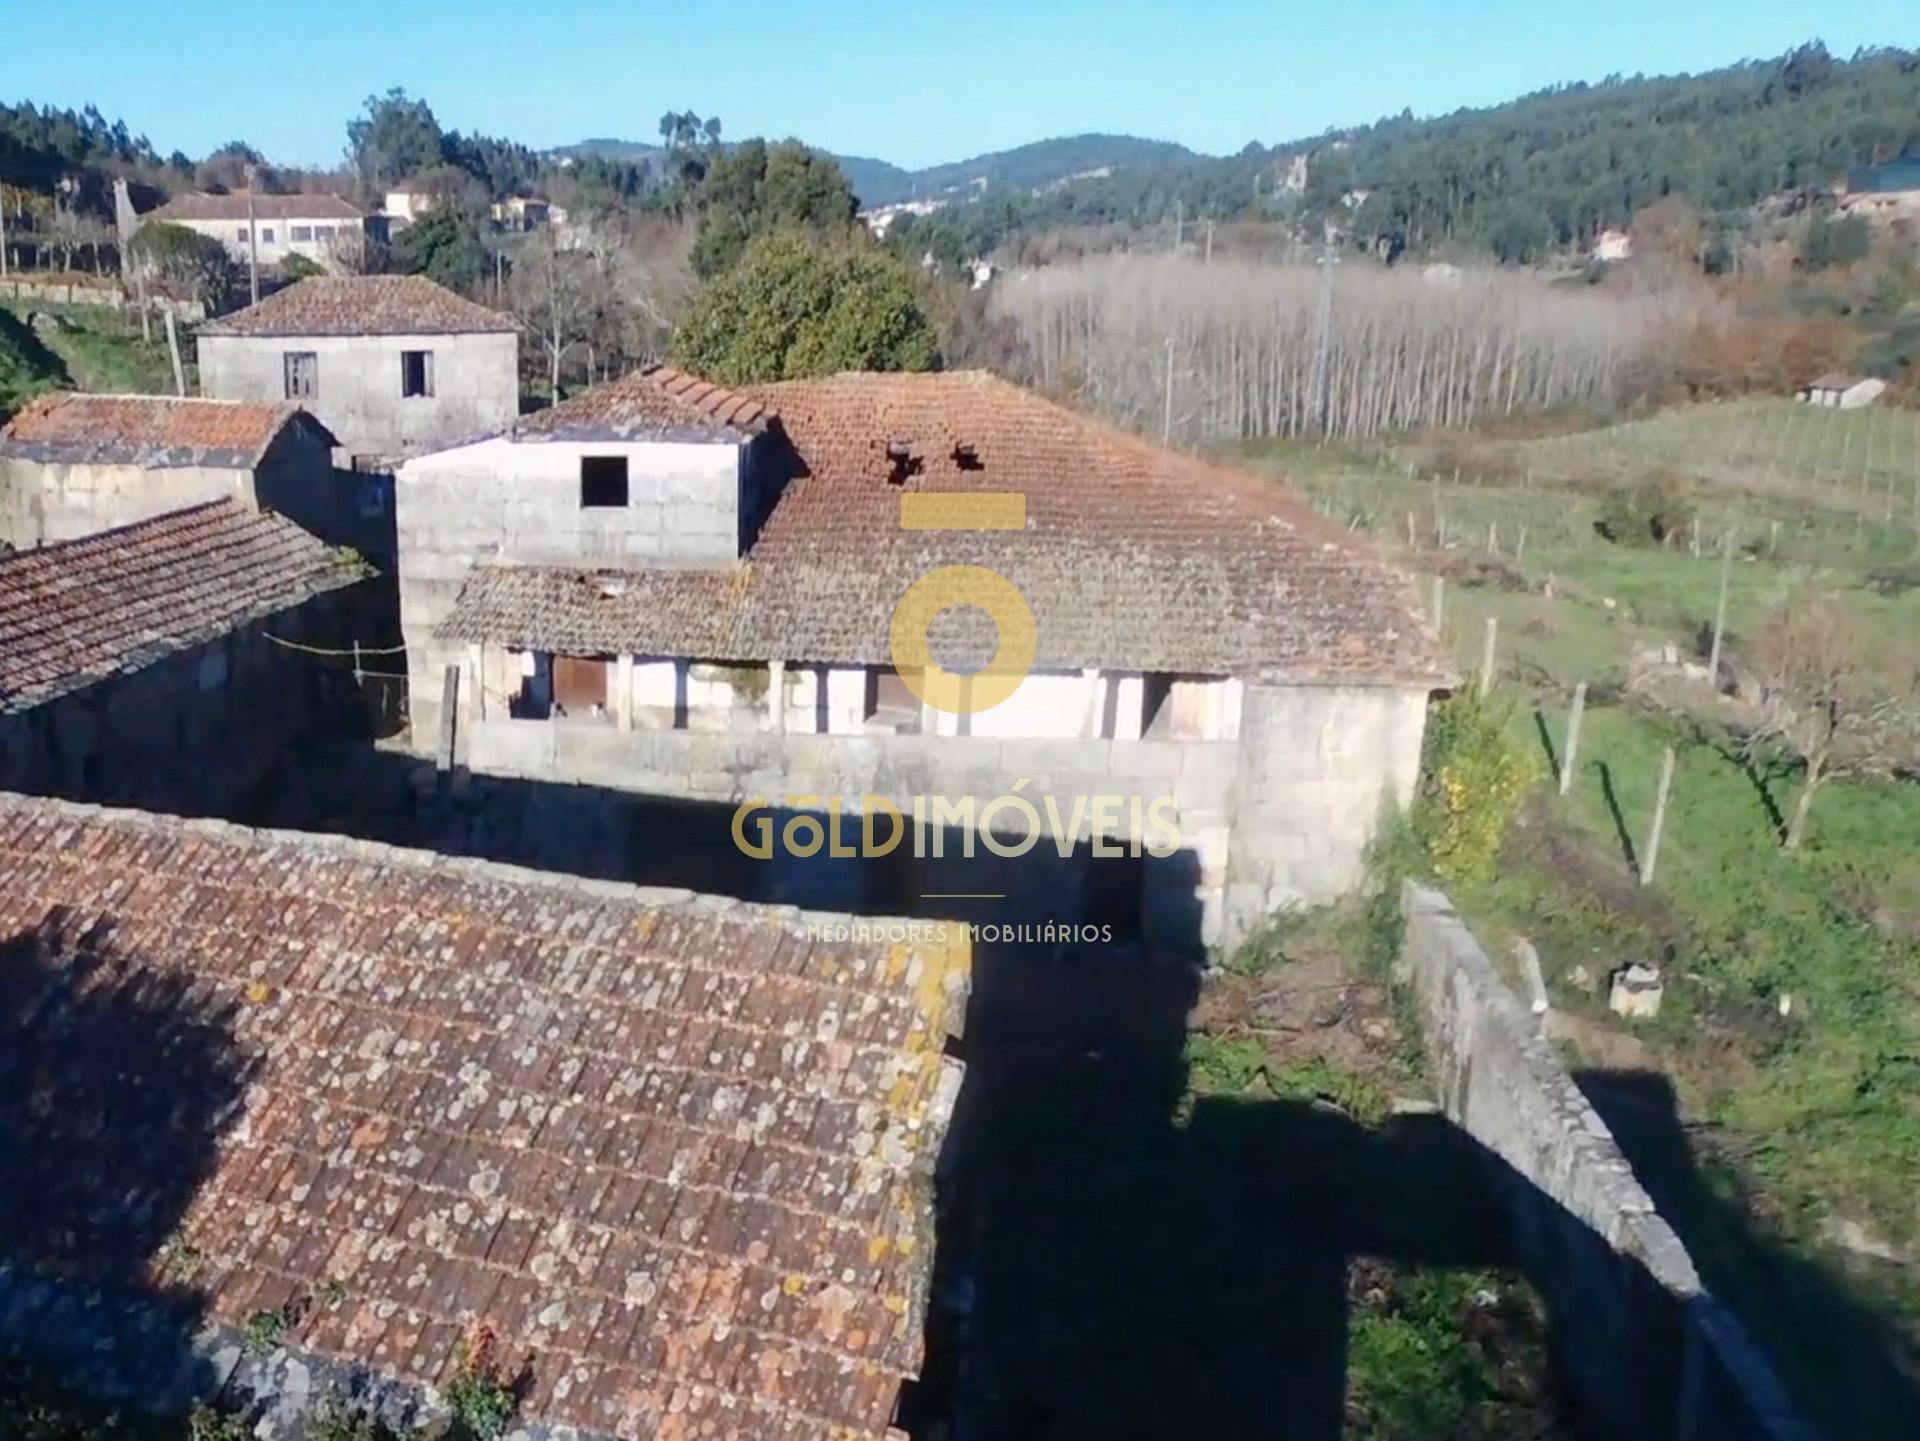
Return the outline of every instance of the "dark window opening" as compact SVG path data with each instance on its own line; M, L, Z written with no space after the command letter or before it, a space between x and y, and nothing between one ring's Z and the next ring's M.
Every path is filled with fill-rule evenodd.
M290 238L293 243L311 242L313 238L313 227L295 225L290 228Z
M260 235L262 244L272 244L275 240L275 230L269 226L261 229Z
M629 498L628 463L627 457L582 457L580 471L581 508L625 508Z
M285 399L309 399L317 396L317 352L284 352L283 359Z
M432 351L403 351L401 355L402 367L401 391L403 398L420 397L430 397L433 393Z

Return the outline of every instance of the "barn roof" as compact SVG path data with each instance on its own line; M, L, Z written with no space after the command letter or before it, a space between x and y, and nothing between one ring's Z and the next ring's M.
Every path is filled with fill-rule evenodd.
M244 309L200 325L196 333L205 336L254 336L273 337L445 334L517 331L513 317L477 304L421 275L383 275L379 276L314 276L297 282Z
M903 1379L918 1370L931 1243L930 1174L958 1076L941 1043L965 988L966 942L821 941L795 912L515 869L334 837L261 831L0 794L0 1128L0 1194L29 1197L59 1224L0 1227L0 1272L91 1293L193 1302L229 1343L264 1313L290 1356L418 1389L448 1381L463 1337L484 1326L510 1372L526 1362L522 1418L591 1437L785 1441L882 1436ZM78 1347L94 1365L137 1357L57 1328L141 1324L50 1298L46 1313L0 1304L0 1343Z
M32 708L116 674L132 671L364 577L362 564L328 547L291 521L223 499L72 541L0 555L0 714Z
M188 466L250 468L259 463L268 448L288 426L304 427L329 448L338 442L318 420L295 404L56 391L34 398L0 432L0 455L67 463L128 463L154 468Z
M581 568L486 565L475 568L440 633L445 638L574 651L693 655L713 659L885 664L891 660L891 616L907 588L935 569L961 564L990 569L1014 583L1035 617L1037 665L1230 674L1307 683L1434 683L1448 672L1407 577L1277 484L1160 448L981 372L924 375L858 374L745 388L790 456L791 479L742 561L724 573L626 569L617 585ZM907 528L903 500L930 495L959 496L958 510L1019 496L1018 529Z

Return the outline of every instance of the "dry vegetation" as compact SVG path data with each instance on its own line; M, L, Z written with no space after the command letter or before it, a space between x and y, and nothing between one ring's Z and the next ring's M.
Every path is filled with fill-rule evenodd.
M1017 323L1027 348L1030 381L1126 424L1157 432L1163 423L1171 367L1173 439L1186 443L1293 436L1316 432L1323 388L1329 433L1345 440L1425 427L1463 427L1531 411L1617 402L1636 384L1642 370L1697 317L1669 296L1614 295L1524 272L1483 267L1388 268L1350 260L1335 271L1328 328L1330 361L1323 379L1317 355L1327 297L1318 267L1198 260L1185 256L1100 256L1031 273L997 287L995 311Z

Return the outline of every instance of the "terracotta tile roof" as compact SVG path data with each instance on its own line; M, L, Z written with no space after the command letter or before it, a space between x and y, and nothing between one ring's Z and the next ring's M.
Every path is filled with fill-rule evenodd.
M510 431L517 436L562 439L696 441L740 442L764 430L773 413L762 402L666 366L655 366L594 387L551 408L523 418Z
M275 220L362 221L363 212L342 198L328 194L262 194L253 196L253 211L256 221ZM174 197L159 207L142 215L141 221L155 220L165 222L231 220L244 222L248 214L248 195L244 191L221 194L190 193Z
M247 308L198 326L197 334L211 336L329 336L443 334L516 331L514 318L472 302L421 275L387 276L317 276L301 280Z
M249 510L236 500L218 500L81 539L0 556L0 714L27 709L117 673L136 669L363 577L366 571L285 518Z
M635 572L628 598L607 598L563 569L548 583L497 567L477 568L440 632L445 638L726 659L885 664L890 660L889 619L907 586L933 569L962 562L994 569L1019 587L1036 617L1038 665L1231 674L1281 681L1430 684L1449 670L1426 625L1410 580L1277 484L1160 449L981 372L925 375L851 375L751 388L795 453L797 471L718 605L709 609L712 582L681 571ZM1011 491L1026 497L1024 531L906 531L899 526L902 494ZM904 444L913 472L895 484L888 447Z
M53 392L34 399L0 430L0 454L55 461L132 463L150 467L189 466L253 467L289 423L311 427L328 447L338 443L315 418L296 405L162 396Z
M598 1436L796 1441L884 1435L901 1381L919 1367L931 1239L931 1173L959 1073L941 1052L949 1011L964 1000L966 946L811 941L797 912L530 872L334 837L256 831L0 794L0 954L13 989L0 1009L0 1183L52 1187L57 1226L0 1231L0 1266L112 1295L132 1280L196 1293L217 1323L237 1331L261 1311L288 1307L280 1343L309 1360L346 1361L407 1384L445 1382L463 1330L484 1319L508 1363L531 1357L524 1417ZM162 1005L137 1031L169 1038L144 1077L101 1008ZM44 1097L135 1084L124 1107L44 1105ZM176 1193L147 1188L205 1150ZM164 1247L124 1233L158 1211Z

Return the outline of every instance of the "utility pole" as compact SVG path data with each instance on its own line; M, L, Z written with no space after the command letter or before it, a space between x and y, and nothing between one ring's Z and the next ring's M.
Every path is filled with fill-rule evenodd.
M252 163L245 165L244 176L247 186L247 219L250 304L258 304L260 298L259 290L257 233L254 198L257 170Z
M0 187L0 279L9 275L9 264L6 234L6 208L4 187Z
M1184 201L1176 201L1176 224L1174 244L1173 248L1176 254L1180 250L1183 242L1184 222Z
M1318 264L1322 267L1322 289L1319 328L1314 364L1315 404L1321 436L1325 437L1329 429L1332 385L1331 364L1331 341L1334 299L1333 282L1334 268L1340 262L1332 240L1326 239Z
M1214 229L1214 222L1210 217L1206 223L1204 260L1210 264L1213 251Z
M1163 419L1163 446L1170 446L1173 400L1175 340L1170 336L1165 339L1166 361L1166 374Z

